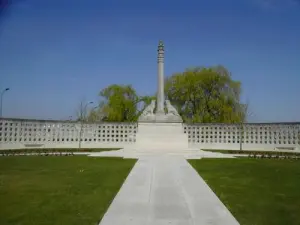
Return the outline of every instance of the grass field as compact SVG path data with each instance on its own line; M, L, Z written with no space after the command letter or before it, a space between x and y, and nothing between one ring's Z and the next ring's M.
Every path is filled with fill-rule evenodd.
M96 158L80 156L68 157L60 157L50 156L46 157L32 156L17 156L15 157L0 157L0 225L7 225L96 225L102 217L135 163L135 160L126 160L115 158Z
M242 225L300 225L300 161L257 159L202 159L200 160L190 160L191 165L195 168L212 189Z

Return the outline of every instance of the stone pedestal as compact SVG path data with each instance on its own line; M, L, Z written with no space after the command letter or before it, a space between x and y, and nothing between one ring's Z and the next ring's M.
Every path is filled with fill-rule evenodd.
M145 116L141 116L138 120L139 123L173 123L182 123L183 121L181 117L172 114L158 113L154 113L156 114L152 114Z
M188 136L184 132L183 127L181 123L172 123L168 122L168 123L149 122L147 123L138 123L138 131L136 135L136 143L134 149L138 151L143 151L147 150L164 152L165 151L182 151L188 149Z

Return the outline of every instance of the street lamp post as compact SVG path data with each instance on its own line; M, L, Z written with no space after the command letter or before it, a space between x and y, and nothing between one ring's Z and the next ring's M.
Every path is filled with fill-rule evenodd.
M0 118L2 118L2 108L3 100L3 96L5 92L10 90L10 88L8 88L4 89L1 93L0 106Z
M81 114L80 122L80 126L79 141L79 149L81 149L81 143L82 141L81 142L83 130L83 123L85 119L84 117L83 119ZM91 101L92 102L88 102L83 108L83 113L85 113L88 106L89 105L94 103Z

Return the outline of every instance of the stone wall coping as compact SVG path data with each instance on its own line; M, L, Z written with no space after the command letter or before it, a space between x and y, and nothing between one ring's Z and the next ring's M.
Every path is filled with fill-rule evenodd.
M33 122L50 123L80 123L80 121L68 120L49 120L37 119L33 119L15 118L0 118L0 121L5 121L20 122ZM82 122L85 124L119 124L137 124L137 122Z
M52 123L80 123L79 121L69 120L52 120L36 119L16 118L3 118L3 116L0 120L4 121L6 120L18 122L33 122ZM183 125L190 126L195 126L193 125L202 126L225 126L223 125L232 126L239 126L242 124L240 123L182 123ZM300 121L298 122L259 122L247 123L243 123L243 125L296 125L300 125ZM138 124L138 122L84 122L84 124L129 124ZM143 122L146 123L152 123L150 122Z

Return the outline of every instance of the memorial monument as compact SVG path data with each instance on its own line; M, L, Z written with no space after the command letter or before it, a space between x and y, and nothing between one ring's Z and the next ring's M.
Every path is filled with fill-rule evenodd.
M157 82L158 80L157 91L157 102L153 100L145 109L141 115L138 120L139 123L150 122L158 122L169 123L167 122L176 123L183 123L182 119L177 111L174 106L172 106L169 100L165 100L164 91L164 45L162 41L159 41L158 50L158 54L157 59L158 67Z
M158 150L161 152L170 151L179 151L188 149L188 138L183 129L183 121L181 117L175 108L169 100L165 100L164 91L164 45L162 41L159 41L158 47L157 64L158 62L157 87L157 101L153 100L144 110L138 120L138 130L136 136L136 143L134 149L138 151L151 150L151 151Z

